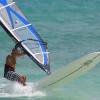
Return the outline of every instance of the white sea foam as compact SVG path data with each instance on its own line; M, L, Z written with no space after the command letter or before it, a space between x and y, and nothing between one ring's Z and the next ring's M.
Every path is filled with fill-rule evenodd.
M13 82L11 82L7 80L2 78L1 80L0 78L0 97L20 97L24 96L28 97L41 96L46 96L45 92L38 90L36 90L36 88L35 84L30 82L31 83L27 83L27 86L23 86L20 84Z

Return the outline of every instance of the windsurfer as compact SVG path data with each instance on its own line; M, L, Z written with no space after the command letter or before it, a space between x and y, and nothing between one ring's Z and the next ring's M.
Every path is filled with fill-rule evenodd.
M16 58L21 56L26 54L20 49L20 50L13 48L11 54L6 57L6 61L4 71L4 78L5 78L12 81L16 81L24 85L26 85L26 76L17 74L15 71L15 66L16 68L15 64L16 66Z

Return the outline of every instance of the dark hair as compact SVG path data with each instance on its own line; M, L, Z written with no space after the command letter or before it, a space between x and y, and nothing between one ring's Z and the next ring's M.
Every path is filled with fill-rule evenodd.
M12 52L16 51L15 47L14 49L13 47Z

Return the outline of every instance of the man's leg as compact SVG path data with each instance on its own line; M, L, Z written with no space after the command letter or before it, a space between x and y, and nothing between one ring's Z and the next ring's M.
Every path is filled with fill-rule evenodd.
M6 77L5 78L11 81L15 81L24 85L25 87L26 83L26 76L17 74L17 73L12 71L8 71Z
M20 75L18 81L20 83L24 85L25 87L26 83L26 76Z

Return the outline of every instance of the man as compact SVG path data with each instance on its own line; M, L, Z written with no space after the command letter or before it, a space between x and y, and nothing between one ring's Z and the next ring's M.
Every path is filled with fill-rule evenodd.
M19 50L14 48L14 50L13 48L11 54L6 57L6 61L4 71L4 78L5 78L12 81L16 81L24 85L25 87L26 83L26 77L24 75L20 75L15 72L15 69L16 65L15 67L16 63L16 58L25 54L22 50Z

